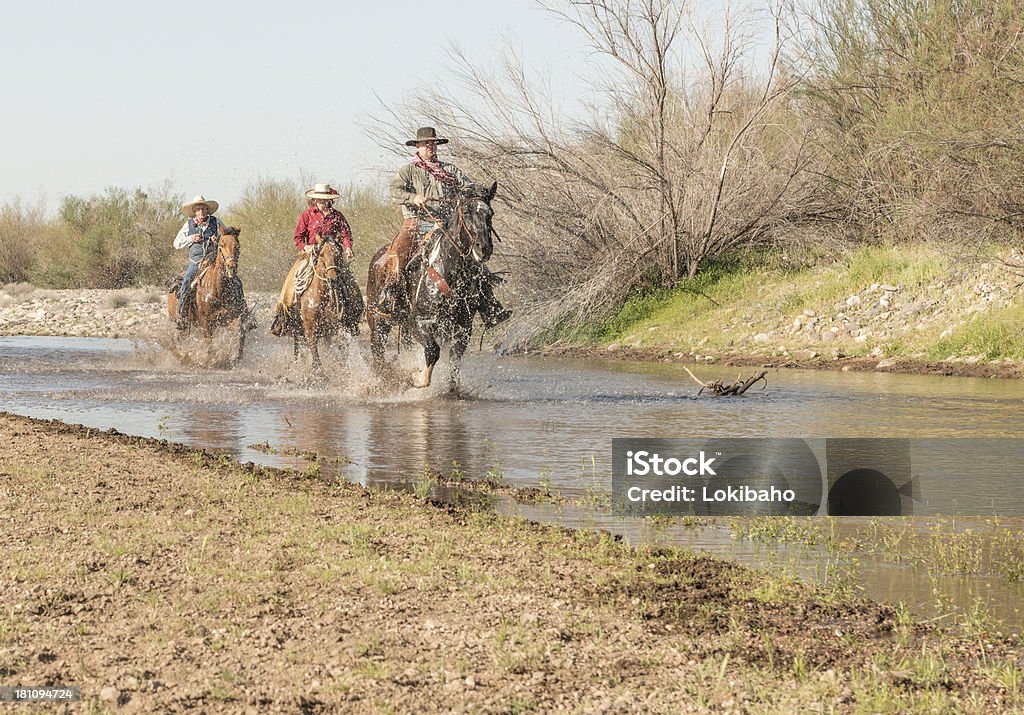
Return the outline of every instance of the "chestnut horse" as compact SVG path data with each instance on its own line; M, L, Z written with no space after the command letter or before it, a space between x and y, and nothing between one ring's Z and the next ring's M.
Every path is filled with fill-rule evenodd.
M352 335L358 335L358 326L363 310L363 302L361 292L342 256L342 248L333 237L318 242L313 253L313 270L309 285L297 299L301 327L293 324L291 332L294 342L294 355L298 357L300 336L304 337L312 358L313 368L322 367L317 343L322 339L328 347L342 325Z
M371 350L375 369L380 372L384 366L385 343L392 326L408 332L424 347L424 367L412 376L412 386L419 388L429 387L433 370L440 357L442 343L450 345L449 390L457 391L461 359L469 343L474 316L480 303L480 282L483 278L482 265L490 256L493 248L491 223L493 214L490 204L498 188L495 182L490 188L472 187L459 193L441 213L448 218L428 236L417 266L410 260L410 269L403 278L405 289L398 298L392 297L389 306L381 310L386 281L385 256L389 246L383 246L371 260L367 284L367 318L371 334Z
M237 276L237 270L240 247L239 239L240 229L230 226L216 241L212 263L207 258L200 267L195 290L195 299L185 305L184 329L198 328L206 339L211 339L215 327L230 325L238 334L238 345L235 361L240 361L244 352L245 336L251 320L247 310L241 283ZM178 293L176 287L167 294L167 314L172 321L177 321L178 309Z

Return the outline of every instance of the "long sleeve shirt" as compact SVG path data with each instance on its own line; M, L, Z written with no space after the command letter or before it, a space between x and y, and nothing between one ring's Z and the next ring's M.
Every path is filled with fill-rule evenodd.
M216 216L210 216L205 224L196 227L193 219L187 220L178 233L173 242L173 248L178 249L188 248L192 244L194 236L201 233L205 239L211 232L210 229L215 229L216 234L222 234L226 226Z
M303 250L307 245L313 245L318 234L323 240L331 237L340 238L343 248L351 249L353 242L352 232L347 220L341 212L332 208L327 214L322 214L317 206L312 206L302 213L295 230L294 243L299 250Z
M451 163L439 162L444 170L456 180L456 186L448 186L434 177L429 171L410 162L400 169L390 184L390 196L393 201L401 205L404 219L421 217L420 211L413 203L414 196L421 195L432 200L450 199L457 190L469 187L472 183L468 176Z

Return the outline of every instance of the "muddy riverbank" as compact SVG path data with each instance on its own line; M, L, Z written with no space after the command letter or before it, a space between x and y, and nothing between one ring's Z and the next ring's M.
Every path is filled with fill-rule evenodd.
M838 370L846 372L881 372L885 373L1010 379L1024 377L1024 365L1008 359L985 362L956 359L930 361L919 358L885 358L839 355L823 356L809 350L801 356L771 356L760 354L724 352L720 354L703 356L699 359L664 348L622 347L617 345L614 350L597 346L558 346L529 352L530 355L592 359L607 359L646 362L678 363L690 365L699 378L702 373L701 366L729 366L741 368L779 368L821 370Z
M368 490L321 474L241 466L228 458L166 443L0 414L0 518L11 569L0 593L0 678L5 683L79 685L85 699L102 708L142 711L224 710L235 711L577 711L726 712L816 710L898 712L946 709L992 713L1020 706L1018 639L988 632L948 631L912 619L894 607L859 601L683 551L630 547L609 536L544 527L480 510L431 504L407 494Z

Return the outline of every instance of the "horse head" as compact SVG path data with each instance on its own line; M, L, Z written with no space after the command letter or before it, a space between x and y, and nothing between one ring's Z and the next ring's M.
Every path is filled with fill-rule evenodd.
M461 236L468 246L468 253L475 263L481 263L489 259L493 250L492 232L493 233L492 221L494 213L490 204L497 190L497 181L488 188L471 187L460 193L457 211Z
M240 244L239 240L240 230L236 227L228 227L224 232L219 239L218 253L216 262L221 266L225 277L229 279L233 279L237 273L238 258L240 253Z
M315 265L318 273L324 278L330 281L337 280L339 273L339 268L338 264L341 253L341 248L334 237L323 240L317 244L316 253L316 261Z

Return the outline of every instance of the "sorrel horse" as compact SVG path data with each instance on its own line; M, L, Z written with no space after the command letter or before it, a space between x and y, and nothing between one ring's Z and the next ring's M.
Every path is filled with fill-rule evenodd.
M212 260L208 258L200 264L194 299L186 301L183 323L186 332L197 327L207 339L212 339L214 327L230 326L238 333L238 344L235 361L241 361L244 349L246 332L253 325L247 309L241 282L236 275L240 250L240 228L230 227L216 240ZM178 296L176 286L167 294L167 312L171 321L177 321L178 309Z
M490 257L493 248L491 220L494 214L490 204L497 190L496 182L488 189L473 187L461 192L438 212L440 226L428 235L420 257L411 261L404 282L404 299L397 299L387 311L379 308L387 280L384 257L389 246L382 247L371 260L367 284L367 319L370 328L373 363L379 373L383 368L386 340L393 326L408 331L424 348L424 367L412 375L412 386L419 388L429 387L433 370L440 357L442 344L450 344L449 390L457 391L461 360L471 338L473 319L479 305L483 263Z
M314 369L321 366L318 344L321 339L329 346L333 338L342 326L351 335L358 335L358 324L362 316L363 304L361 292L342 256L342 248L333 237L318 242L313 253L313 272L308 286L297 299L300 323L289 322L287 329L291 333L294 343L294 355L298 358L300 337L304 337L312 358Z

